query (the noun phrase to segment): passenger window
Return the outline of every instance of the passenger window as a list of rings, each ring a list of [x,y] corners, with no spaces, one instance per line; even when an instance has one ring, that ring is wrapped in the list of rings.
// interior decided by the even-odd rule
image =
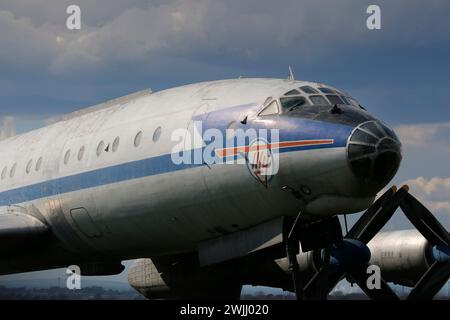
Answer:
[[[322,96],[320,95],[316,95],[312,96],[309,96],[310,99],[313,105],[316,105],[325,106],[329,105],[328,101]]]
[[[344,104],[344,102],[336,95],[328,95],[326,96],[332,105],[339,104]]]
[[[26,168],[26,172],[28,175],[31,171],[33,164],[33,160],[29,160],[29,161]]]
[[[6,177],[6,173],[7,174],[8,167],[4,167],[2,171],[1,178],[3,181]]]
[[[43,159],[41,156],[36,163],[35,170],[35,171],[39,171],[40,170],[42,165]]]
[[[64,163],[66,166],[69,162],[71,154],[71,150],[70,149],[65,153],[64,159]]]
[[[11,169],[10,172],[10,177],[13,178],[15,174],[17,166],[16,162]]]
[[[162,128],[159,126],[154,132],[153,136],[152,138],[153,142],[157,142],[160,139],[162,131]]]
[[[307,105],[307,102],[305,98],[303,97],[291,97],[287,98],[282,98],[280,99],[283,111],[284,112],[289,112],[301,107],[304,105]]]
[[[143,135],[142,131],[139,131],[136,135],[134,141],[134,146],[137,147],[140,145],[142,139],[142,135]]]
[[[79,149],[78,156],[78,160],[81,161],[83,159],[85,151],[85,147],[83,146]]]
[[[113,143],[112,147],[112,151],[115,152],[117,151],[120,143],[120,137],[116,137]]]
[[[277,101],[274,101],[268,105],[259,115],[260,116],[266,116],[270,115],[277,114],[279,113],[279,109]]]
[[[96,153],[98,157],[101,155],[104,149],[104,141],[100,141],[100,143],[98,145]]]

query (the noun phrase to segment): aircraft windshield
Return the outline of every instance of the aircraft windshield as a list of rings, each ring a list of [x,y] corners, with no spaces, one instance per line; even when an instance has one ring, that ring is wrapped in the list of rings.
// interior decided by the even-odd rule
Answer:
[[[332,105],[339,104],[344,104],[344,102],[338,97],[340,96],[334,95],[327,95],[328,100],[329,100]]]
[[[329,105],[328,101],[322,96],[320,95],[313,95],[309,97],[313,105]]]
[[[304,92],[308,94],[315,94],[319,93],[318,91],[310,86],[302,86],[300,89]]]
[[[292,111],[301,107],[308,104],[305,98],[301,96],[297,96],[293,97],[281,98],[280,100],[282,107],[284,113]]]
[[[356,106],[354,107],[359,107],[359,103],[353,98],[351,97],[347,97],[347,98],[351,105]]]
[[[307,106],[316,106],[345,105],[352,106],[360,108],[360,104],[348,94],[339,90],[326,87],[314,87],[310,85],[306,85],[295,89],[292,89],[284,94],[280,99],[282,113],[290,112],[297,109]]]
[[[318,89],[323,93],[328,94],[333,94],[337,93],[335,91],[331,89],[326,87],[323,87],[321,88]]]

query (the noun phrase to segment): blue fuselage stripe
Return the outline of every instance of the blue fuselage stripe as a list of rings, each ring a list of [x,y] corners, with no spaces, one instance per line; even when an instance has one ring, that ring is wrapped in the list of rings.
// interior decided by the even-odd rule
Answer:
[[[6,191],[0,192],[0,206],[18,204],[44,198],[52,197],[57,195],[131,180],[203,166],[205,164],[177,164],[173,162],[171,153],[163,155],[103,168],[54,179]],[[287,116],[277,121],[279,127],[283,128],[280,132],[279,141],[287,141],[329,139],[333,140],[333,144],[292,147],[279,150],[280,153],[305,150],[342,147],[346,145],[348,137],[352,130],[351,126],[323,122],[306,119],[292,119]],[[226,126],[224,125],[235,111],[243,109],[241,107],[228,109],[224,112],[212,112],[205,124],[205,129],[215,127],[222,131],[225,137]],[[256,129],[267,128],[264,123],[252,123]],[[250,108],[247,104],[244,108]]]
[[[76,191],[140,178],[192,168],[200,165],[191,164],[193,165],[185,164],[175,165],[171,160],[171,155],[169,154],[109,167],[94,170],[43,182],[6,191],[0,193],[0,205],[7,205],[16,204]]]
[[[94,170],[51,180],[2,192],[0,194],[0,206],[17,204],[54,196],[62,194],[92,188],[110,184],[152,176],[167,173],[203,166],[203,164],[177,164],[173,163],[171,154],[167,154],[159,156],[109,167]],[[303,150],[307,150],[338,147],[334,145],[326,145],[310,146],[291,148],[280,150],[281,153]]]

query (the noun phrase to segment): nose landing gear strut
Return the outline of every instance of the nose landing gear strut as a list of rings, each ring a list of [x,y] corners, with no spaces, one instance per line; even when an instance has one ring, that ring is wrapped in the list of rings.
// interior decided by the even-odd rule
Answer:
[[[398,190],[394,186],[375,202],[361,217],[347,234],[343,236],[339,220],[336,216],[319,222],[306,225],[301,225],[298,217],[292,224],[286,236],[286,252],[292,274],[292,278],[297,299],[325,299],[334,286],[346,275],[354,281],[372,299],[394,300],[398,298],[383,279],[381,288],[376,290],[368,290],[366,284],[366,272],[370,258],[370,251],[366,245],[383,227],[387,223],[408,193],[407,187]],[[321,259],[321,266],[318,272],[306,283],[301,283],[299,275],[299,266],[295,255],[299,252],[299,241],[303,252],[312,251]]]

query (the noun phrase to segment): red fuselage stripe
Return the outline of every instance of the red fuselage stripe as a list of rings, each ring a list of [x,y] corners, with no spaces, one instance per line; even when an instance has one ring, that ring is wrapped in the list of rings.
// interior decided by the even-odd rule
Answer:
[[[245,153],[269,149],[273,150],[274,149],[281,149],[286,148],[307,146],[320,145],[326,145],[335,143],[333,139],[326,139],[322,140],[313,140],[291,141],[287,141],[278,143],[266,144],[251,146],[231,147],[233,148],[217,149],[216,154],[220,157],[225,157],[234,156],[240,153]]]

